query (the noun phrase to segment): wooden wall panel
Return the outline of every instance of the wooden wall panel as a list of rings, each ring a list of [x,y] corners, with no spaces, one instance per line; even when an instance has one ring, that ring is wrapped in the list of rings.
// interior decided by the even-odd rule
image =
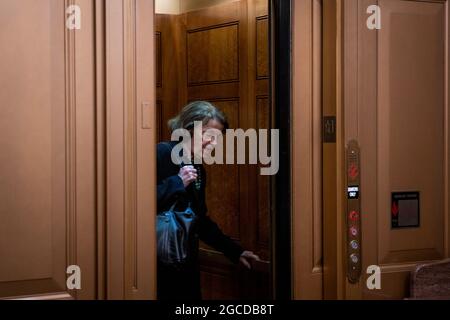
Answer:
[[[150,109],[149,118],[150,128],[143,128],[136,125],[136,161],[135,168],[138,168],[136,180],[136,217],[135,221],[136,239],[134,250],[135,272],[133,282],[134,286],[130,287],[132,294],[130,298],[139,300],[156,299],[156,189],[156,151],[154,147],[156,143],[156,118],[155,105],[156,101],[155,82],[155,60],[153,55],[155,51],[153,39],[149,36],[154,34],[154,2],[146,0],[136,0],[135,12],[136,16],[136,27],[135,31],[136,43],[136,86],[135,90],[137,105],[148,104]],[[136,118],[136,123],[142,123],[143,114],[137,113]]]
[[[384,231],[390,229],[390,215],[380,215],[378,222],[380,227],[379,242],[379,258],[381,263],[406,262],[443,258],[444,214],[444,138],[445,124],[444,85],[445,73],[444,64],[445,4],[388,2],[384,1],[380,4],[386,19],[384,26],[389,32],[380,34],[378,41],[378,70],[379,84],[378,129],[378,157],[379,165],[378,210],[390,213],[390,192],[395,191],[420,191],[421,228],[399,231]]]
[[[158,32],[155,32],[155,43],[156,73],[156,87],[158,88],[162,87],[162,71],[163,73],[162,64],[162,58],[163,54],[162,49],[162,35],[160,31],[156,31]]]
[[[188,86],[197,85],[203,85],[213,83],[230,82],[239,81],[239,30],[237,22],[225,25],[215,25],[205,28],[194,30],[188,30],[187,35],[187,60]]]
[[[59,197],[65,198],[65,158],[56,158],[59,152],[64,155],[65,141],[57,138],[66,134],[64,108],[57,109],[51,105],[65,106],[64,83],[53,80],[56,75],[64,75],[64,28],[58,28],[58,32],[51,32],[51,26],[55,26],[62,20],[51,14],[51,10],[63,10],[61,5],[56,6],[49,1],[39,5],[28,2],[19,6],[13,1],[2,2],[1,16],[3,23],[10,28],[1,30],[2,39],[8,40],[9,45],[1,59],[2,77],[2,118],[1,162],[2,170],[1,215],[0,256],[3,262],[0,267],[0,282],[18,282],[45,279],[50,283],[54,275],[51,260],[55,253],[52,247],[52,206],[56,216],[63,217],[63,221],[57,219],[57,227],[64,228],[65,202],[58,201]],[[53,285],[61,291],[65,291],[61,276],[64,271],[65,260],[56,255],[59,284]],[[7,67],[16,65],[15,61],[23,61],[22,66],[36,62],[35,75],[30,78],[25,69]],[[31,44],[20,41],[18,37],[27,38],[31,33],[35,34],[32,45],[37,49],[31,54],[27,48]],[[19,13],[27,5],[35,10],[33,14]],[[18,18],[29,21],[29,24],[14,22]],[[30,261],[39,261],[34,268],[30,268]],[[63,92],[62,96],[52,90],[52,85],[58,85],[54,90]],[[53,42],[58,45],[53,51],[49,45]],[[65,252],[65,248],[60,246],[60,254]],[[47,58],[54,55],[53,63]],[[55,183],[56,189],[52,191],[52,183]],[[20,242],[21,246],[9,245]],[[51,21],[43,25],[42,21]],[[41,90],[47,94],[38,94]],[[55,120],[61,124],[55,126]],[[3,297],[9,292],[2,292]],[[52,160],[56,166],[51,166]]]
[[[293,96],[292,123],[296,125],[292,126],[292,178],[293,220],[292,232],[293,260],[293,299],[324,299],[324,270],[323,265],[322,238],[324,234],[322,230],[323,217],[322,198],[322,78],[322,14],[327,8],[322,8],[322,0],[302,0],[294,2],[293,11]],[[336,255],[337,245],[335,241],[328,244],[331,252]],[[334,144],[324,145],[324,153],[334,149]],[[327,184],[331,186],[336,181],[326,180]],[[336,29],[329,19],[329,28]],[[331,66],[328,71],[331,75],[335,71]],[[330,211],[330,215],[336,217],[336,211]],[[331,76],[327,81],[336,81]],[[329,40],[334,39],[330,33]],[[329,53],[333,55],[331,47]]]
[[[240,296],[240,287],[238,281],[231,281],[229,280],[236,276],[236,271],[234,267],[225,261],[223,257],[219,256],[217,253],[210,251],[204,251],[200,257],[201,271],[202,272],[201,281],[203,299],[208,300],[230,300],[235,299]]]
[[[0,30],[1,37],[10,43],[0,61],[3,74],[0,80],[5,90],[0,93],[1,109],[1,166],[9,171],[1,177],[0,241],[0,298],[53,299],[143,299],[156,298],[155,214],[156,209],[155,162],[155,119],[154,108],[156,79],[154,65],[153,2],[145,0],[76,0],[82,11],[82,30],[66,29],[65,12],[73,0],[13,1],[0,2],[0,17],[7,27]],[[66,285],[66,269],[69,264],[81,267],[81,290],[67,290]]]
[[[2,39],[9,43],[1,61],[3,91],[0,100],[5,108],[1,108],[2,150],[0,160],[3,171],[1,187],[2,203],[0,214],[1,223],[0,248],[0,297],[26,297],[32,299],[70,298],[93,299],[97,297],[96,240],[96,194],[95,175],[96,166],[94,149],[96,137],[95,126],[95,102],[94,33],[94,4],[88,0],[77,2],[83,8],[86,19],[83,29],[77,33],[66,28],[64,12],[70,1],[3,1],[0,5],[1,19],[6,27],[0,30]],[[82,290],[70,292],[66,287],[66,269],[68,265],[79,265],[82,271]]]
[[[186,20],[186,26],[188,30],[193,30],[203,28],[208,28],[212,26],[219,25],[228,24],[234,22],[240,21],[243,8],[242,1],[235,1],[230,3],[222,5],[212,6],[199,10],[189,12],[184,15]]]
[[[267,79],[269,76],[269,19],[267,15],[263,16],[256,17],[256,80]]]
[[[156,299],[156,245],[155,241],[156,183],[155,147],[156,141],[156,116],[156,83],[153,2],[145,0],[108,0],[106,4],[106,44],[109,49],[106,53],[106,68],[107,80],[106,95],[108,120],[106,129],[107,149],[107,166],[106,170],[107,188],[107,231],[106,235],[107,269],[107,299]],[[144,128],[140,125],[143,119],[142,105],[148,105],[150,109],[149,118],[150,128]]]
[[[381,277],[382,285],[381,290],[368,290],[365,285],[367,277],[364,273],[359,284],[346,284],[345,291],[347,299],[361,298],[366,299],[401,299],[409,295],[409,275],[414,266],[424,261],[444,259],[447,255],[445,248],[449,238],[444,224],[448,216],[448,161],[447,157],[449,148],[446,136],[448,132],[448,93],[445,85],[448,81],[448,48],[446,44],[449,34],[448,26],[449,12],[449,1],[378,1],[383,14],[382,31],[368,30],[365,24],[367,6],[373,3],[369,1],[348,1],[345,6],[345,68],[344,105],[346,117],[345,140],[357,139],[361,146],[362,191],[365,196],[362,201],[362,227],[363,271],[370,265],[380,265],[382,273]],[[420,191],[420,226],[416,228],[393,229],[391,225],[391,193],[399,191]]]
[[[185,24],[183,16],[163,15],[159,14],[155,16],[155,26],[156,66],[156,78],[160,80],[156,88],[157,104],[159,115],[157,122],[159,134],[157,142],[170,140],[170,133],[167,126],[167,121],[171,118],[175,116],[178,112],[187,102],[186,93],[186,44]]]

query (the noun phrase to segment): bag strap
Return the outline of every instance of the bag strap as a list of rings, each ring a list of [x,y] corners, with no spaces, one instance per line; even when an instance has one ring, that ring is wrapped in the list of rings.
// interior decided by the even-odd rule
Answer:
[[[193,191],[193,193],[196,201],[199,205],[199,203],[200,202],[198,192],[196,188],[194,186],[193,189],[192,187]],[[196,167],[192,164],[186,164],[182,163],[179,165],[181,169],[184,166],[190,165]],[[191,202],[190,201],[188,205],[189,207],[191,206]]]
[[[199,203],[199,197],[196,188],[193,188],[194,197],[196,202]],[[169,211],[173,212],[175,208],[179,201],[179,199],[178,199],[176,200],[175,200],[174,204],[170,207]],[[190,200],[188,203],[188,208],[192,208],[192,203]],[[181,169],[184,165],[182,162],[179,166]]]
[[[174,211],[175,208],[178,203],[178,201],[177,199],[171,207],[170,207],[169,211],[172,211],[170,212]]]

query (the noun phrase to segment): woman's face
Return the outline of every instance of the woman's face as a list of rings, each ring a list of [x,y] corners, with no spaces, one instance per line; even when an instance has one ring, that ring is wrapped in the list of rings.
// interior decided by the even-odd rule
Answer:
[[[204,156],[205,150],[207,150],[211,151],[216,146],[217,142],[217,136],[218,132],[216,130],[220,132],[222,132],[224,128],[222,124],[218,121],[215,119],[210,119],[207,124],[203,125],[202,130],[202,153]],[[194,145],[192,145],[192,150],[194,150]],[[194,143],[194,139],[192,139],[192,144]]]

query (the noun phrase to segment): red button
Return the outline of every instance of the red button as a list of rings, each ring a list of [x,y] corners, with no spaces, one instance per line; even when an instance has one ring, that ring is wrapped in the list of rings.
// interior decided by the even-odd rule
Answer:
[[[350,220],[355,221],[359,219],[359,215],[358,212],[354,211],[351,211],[349,214],[349,216]]]
[[[352,163],[348,169],[348,173],[349,177],[353,180],[355,180],[359,174],[359,173],[358,169],[356,165]]]

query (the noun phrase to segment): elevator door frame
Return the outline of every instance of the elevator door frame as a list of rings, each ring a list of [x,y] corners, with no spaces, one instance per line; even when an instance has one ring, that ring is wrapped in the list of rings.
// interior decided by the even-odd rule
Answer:
[[[280,142],[279,147],[280,153],[279,170],[272,184],[274,197],[272,207],[273,212],[271,221],[272,237],[272,262],[273,296],[278,300],[289,300],[292,296],[292,279],[291,274],[292,270],[291,229],[292,214],[291,197],[291,188],[285,188],[291,185],[291,140],[290,136],[292,95],[291,84],[292,75],[291,60],[291,51],[292,27],[291,20],[292,0],[271,0],[269,8],[270,26],[270,60],[271,64],[270,93],[272,108],[275,118],[274,127],[280,130]]]
[[[280,129],[280,150],[283,150],[279,171],[273,180],[272,187],[279,191],[272,200],[272,278],[274,298],[281,300],[298,299],[323,299],[323,266],[321,248],[314,248],[312,225],[303,226],[302,221],[312,221],[311,210],[315,205],[309,187],[321,187],[313,182],[321,179],[321,168],[313,168],[312,162],[297,164],[300,154],[307,152],[313,147],[321,155],[321,118],[316,116],[313,120],[309,117],[308,108],[321,108],[321,46],[322,0],[270,0],[270,67],[271,73],[270,96],[275,119],[274,127]],[[303,28],[300,23],[296,26],[299,39],[307,39],[308,46],[297,48],[293,46],[293,24],[295,18],[297,23],[304,21],[310,28]],[[317,67],[315,70],[303,68],[295,75],[293,61],[294,56],[308,64],[316,63]],[[293,5],[298,5],[307,19],[293,13]],[[322,246],[321,220],[319,227],[319,240],[316,246]],[[150,272],[150,279],[156,284],[156,269]],[[322,209],[318,204],[315,213],[321,219]],[[309,137],[300,144],[296,145],[296,138]],[[321,199],[322,189],[315,192],[319,203]],[[147,237],[155,238],[155,232],[153,228]],[[155,108],[151,115],[154,124],[156,119]],[[292,110],[301,109],[296,118]],[[153,77],[149,87],[154,88],[155,78]],[[305,202],[294,202],[295,198],[305,199]],[[310,170],[316,170],[311,181]],[[292,176],[298,172],[298,178],[295,182]],[[293,122],[299,119],[303,121],[301,125]],[[335,239],[329,238],[329,242],[335,245]],[[312,91],[312,87],[316,87],[316,97]],[[150,296],[155,296],[154,286]],[[155,205],[156,197],[150,197]],[[153,16],[148,24],[153,25]],[[300,86],[294,87],[297,79]],[[154,268],[154,257],[152,257],[152,267]],[[150,97],[156,97],[152,91]],[[154,42],[154,34],[150,37]],[[315,21],[316,25],[311,25]]]
[[[273,191],[282,190],[284,191],[276,194],[272,199],[271,214],[272,285],[273,297],[277,299],[288,300],[292,298],[291,237],[291,225],[292,213],[290,186],[290,178],[291,174],[290,147],[291,142],[290,138],[291,120],[290,112],[292,103],[291,96],[291,79],[292,75],[291,64],[291,8],[292,0],[267,0],[269,5],[270,53],[270,65],[271,75],[269,95],[274,113],[275,120],[274,127],[280,129],[280,149],[282,153],[279,170],[272,182]],[[152,277],[156,283],[156,270]],[[154,108],[151,116],[156,119]],[[282,215],[273,214],[281,211]],[[155,236],[154,229],[151,236]],[[155,83],[153,78],[153,88]]]

